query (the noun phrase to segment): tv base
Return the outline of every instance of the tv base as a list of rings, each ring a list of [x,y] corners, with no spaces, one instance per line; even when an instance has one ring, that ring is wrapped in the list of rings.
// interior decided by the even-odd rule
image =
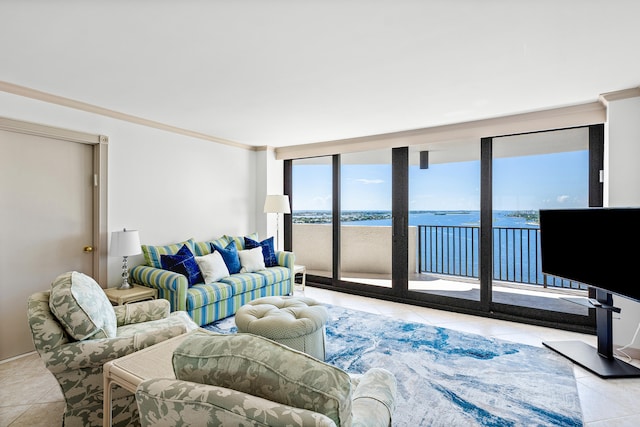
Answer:
[[[608,358],[601,356],[594,347],[581,341],[558,341],[556,342],[543,342],[544,345],[562,355],[577,364],[603,378],[625,378],[640,377],[640,368],[634,366],[614,357]]]

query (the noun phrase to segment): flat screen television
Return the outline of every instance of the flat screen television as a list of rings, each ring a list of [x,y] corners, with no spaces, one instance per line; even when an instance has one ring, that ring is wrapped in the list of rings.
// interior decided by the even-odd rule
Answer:
[[[640,208],[586,208],[582,209],[558,209],[540,210],[540,236],[542,273],[583,283],[595,289],[595,298],[585,299],[587,305],[595,309],[598,350],[581,341],[542,342],[548,347],[604,378],[640,377],[640,369],[615,357],[613,350],[612,312],[621,312],[613,303],[612,293],[640,302],[640,283],[637,278],[636,266],[640,263],[638,245],[640,241]]]
[[[542,273],[579,282],[609,292],[640,301],[640,282],[637,278],[636,266],[640,264],[640,208],[587,208],[583,209],[562,209],[540,210],[540,236]]]

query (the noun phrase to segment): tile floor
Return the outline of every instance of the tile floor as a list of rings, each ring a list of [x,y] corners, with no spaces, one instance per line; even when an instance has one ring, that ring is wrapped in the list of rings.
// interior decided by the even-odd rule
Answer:
[[[323,302],[388,316],[408,321],[420,322],[541,347],[542,340],[581,339],[595,346],[595,337],[569,332],[430,309],[383,301],[323,290],[307,286],[304,295]],[[61,425],[64,404],[62,395],[54,378],[46,369],[35,353],[0,364],[0,427],[11,426],[45,427]],[[640,379],[622,379],[604,380],[576,366],[575,374],[586,427],[620,426],[640,426]],[[640,367],[640,361],[632,362]]]

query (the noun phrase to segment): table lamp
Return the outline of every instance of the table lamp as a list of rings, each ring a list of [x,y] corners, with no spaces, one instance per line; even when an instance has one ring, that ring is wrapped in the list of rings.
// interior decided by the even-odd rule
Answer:
[[[111,239],[110,254],[113,256],[123,256],[122,275],[122,283],[118,289],[130,289],[131,287],[128,281],[128,269],[127,260],[128,256],[136,255],[141,253],[141,247],[138,230],[127,230],[126,228],[121,231],[112,232]]]

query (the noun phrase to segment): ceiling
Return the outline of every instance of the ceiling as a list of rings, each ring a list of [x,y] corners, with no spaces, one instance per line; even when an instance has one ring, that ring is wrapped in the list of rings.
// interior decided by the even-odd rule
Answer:
[[[0,0],[0,81],[241,144],[278,147],[335,140],[450,124],[596,101],[600,94],[640,86],[640,26],[637,21],[640,8],[638,0],[429,0],[409,1],[349,0],[141,1]]]

